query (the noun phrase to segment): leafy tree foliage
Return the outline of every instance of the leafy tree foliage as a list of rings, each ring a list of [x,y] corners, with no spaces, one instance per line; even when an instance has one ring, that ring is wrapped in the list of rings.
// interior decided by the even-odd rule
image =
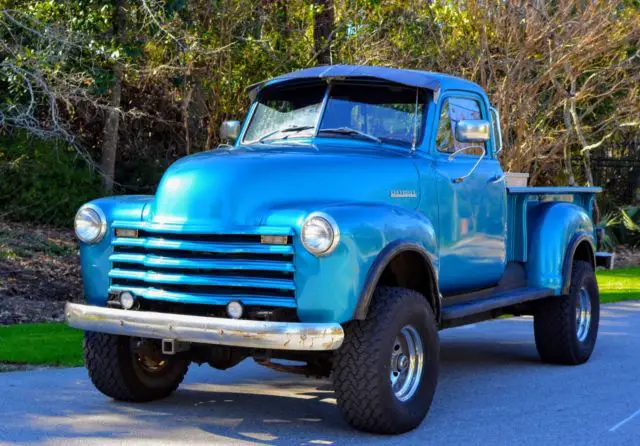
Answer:
[[[0,0],[0,132],[24,131],[38,139],[64,140],[97,175],[114,181],[116,192],[151,192],[160,174],[173,160],[190,153],[217,147],[217,131],[222,120],[242,117],[249,103],[244,90],[250,84],[289,71],[322,63],[355,63],[441,71],[472,79],[485,87],[502,114],[506,147],[503,161],[508,170],[530,172],[535,184],[591,183],[590,153],[604,146],[622,131],[637,131],[640,120],[640,0],[550,1],[437,0],[429,1],[379,0],[77,0]],[[115,151],[115,178],[105,161],[105,149],[111,145]]]

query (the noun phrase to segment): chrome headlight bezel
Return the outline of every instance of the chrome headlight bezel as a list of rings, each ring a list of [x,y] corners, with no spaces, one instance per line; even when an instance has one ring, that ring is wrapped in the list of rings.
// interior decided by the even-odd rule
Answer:
[[[97,206],[90,204],[85,204],[77,212],[74,219],[74,228],[76,236],[82,243],[93,244],[100,242],[106,234],[107,230],[107,221],[104,212]],[[98,224],[96,226],[97,232],[95,236],[91,238],[84,237],[79,231],[78,226],[78,220],[84,212],[93,213],[97,220]]]
[[[335,220],[329,215],[323,212],[313,212],[306,217],[301,227],[300,235],[300,239],[305,249],[316,256],[325,256],[331,254],[336,248],[340,240],[340,230]],[[305,229],[309,227],[312,224],[319,224],[325,226],[331,235],[331,239],[328,240],[325,247],[319,248],[309,243],[309,241],[305,236]]]

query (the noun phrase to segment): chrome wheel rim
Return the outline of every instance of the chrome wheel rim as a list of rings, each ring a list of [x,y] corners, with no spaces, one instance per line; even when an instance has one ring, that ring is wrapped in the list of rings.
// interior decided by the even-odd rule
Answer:
[[[417,330],[410,325],[406,325],[401,331],[394,341],[391,357],[391,366],[390,379],[393,393],[398,400],[403,401],[409,400],[415,393],[419,385],[423,370],[424,364],[424,352],[422,342]]]
[[[141,348],[142,339],[136,338],[131,338],[131,352],[136,370],[147,376],[155,376],[163,373],[169,364],[169,361],[161,356],[159,349],[150,348],[148,349]]]
[[[152,374],[157,374],[163,372],[166,367],[168,363],[166,360],[156,358],[152,358],[144,355],[136,355],[136,359],[139,366],[145,373]]]
[[[589,293],[585,287],[582,287],[579,291],[576,303],[576,331],[577,337],[580,342],[584,342],[589,334],[591,317],[591,305]]]

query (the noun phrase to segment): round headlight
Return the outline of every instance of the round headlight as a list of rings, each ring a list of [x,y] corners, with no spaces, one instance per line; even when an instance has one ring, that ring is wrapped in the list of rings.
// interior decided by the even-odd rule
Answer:
[[[308,251],[318,256],[330,254],[336,247],[339,241],[340,235],[338,227],[335,221],[328,215],[321,213],[312,213],[307,217],[302,226],[301,235],[301,239],[304,246]]]
[[[99,242],[105,235],[107,227],[106,218],[100,208],[90,205],[85,205],[79,209],[75,217],[74,224],[75,232],[77,236],[82,242],[91,244]]]

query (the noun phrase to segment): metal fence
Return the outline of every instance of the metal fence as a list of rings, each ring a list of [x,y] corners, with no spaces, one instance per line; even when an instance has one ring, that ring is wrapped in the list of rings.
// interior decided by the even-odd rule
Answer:
[[[638,193],[640,193],[640,141],[636,139],[615,142],[592,154],[592,169],[595,185],[603,187],[608,197],[619,203],[632,203],[639,200]]]

